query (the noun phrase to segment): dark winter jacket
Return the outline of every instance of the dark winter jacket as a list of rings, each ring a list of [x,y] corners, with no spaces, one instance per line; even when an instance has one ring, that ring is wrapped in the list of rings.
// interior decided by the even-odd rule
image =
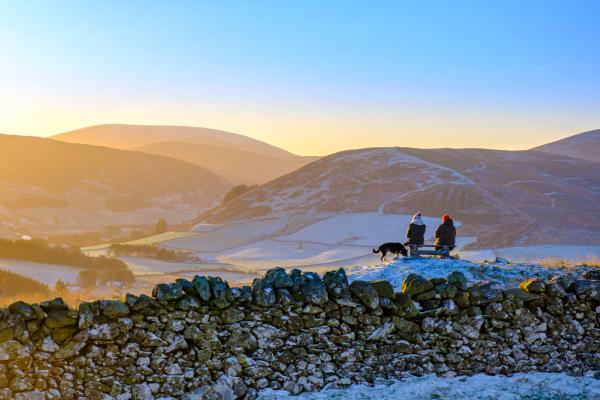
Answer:
[[[449,219],[440,225],[437,229],[435,235],[436,238],[435,245],[444,246],[455,247],[456,230],[453,223],[453,219]]]
[[[426,229],[426,224],[420,224],[410,223],[410,224],[407,230],[407,237],[408,239],[407,244],[422,245],[424,244],[424,237]]]

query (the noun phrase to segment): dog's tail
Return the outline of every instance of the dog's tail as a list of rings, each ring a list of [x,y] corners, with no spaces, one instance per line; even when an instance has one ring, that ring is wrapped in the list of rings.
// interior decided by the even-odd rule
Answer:
[[[374,251],[372,252],[376,254],[380,252],[380,248],[376,249],[371,250]]]

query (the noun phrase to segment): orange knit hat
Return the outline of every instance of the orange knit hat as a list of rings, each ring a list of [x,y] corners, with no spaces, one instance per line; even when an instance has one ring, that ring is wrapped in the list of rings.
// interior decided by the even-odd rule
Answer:
[[[449,214],[444,214],[442,217],[442,222],[445,222],[450,219],[450,218]]]

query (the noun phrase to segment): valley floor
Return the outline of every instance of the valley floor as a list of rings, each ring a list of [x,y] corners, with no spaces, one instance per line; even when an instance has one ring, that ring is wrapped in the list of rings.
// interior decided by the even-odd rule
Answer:
[[[326,389],[322,391],[313,393],[305,393],[298,396],[290,396],[286,391],[278,391],[266,390],[261,393],[260,400],[272,400],[285,398],[303,400],[341,400],[345,399],[378,400],[406,399],[419,400],[441,399],[452,400],[477,399],[486,400],[589,400],[600,398],[600,380],[590,376],[584,377],[574,377],[560,373],[524,373],[511,376],[491,376],[480,374],[469,377],[459,377],[447,378],[430,375],[421,377],[413,377],[400,381],[392,381],[371,386],[357,385],[342,389]]]
[[[569,265],[586,262],[595,265],[600,265],[600,246],[568,246],[550,245],[480,250],[463,250],[466,245],[475,241],[476,237],[458,236],[456,254],[461,260],[401,259],[391,264],[381,264],[378,255],[372,253],[373,248],[384,242],[403,241],[405,229],[411,219],[410,215],[371,213],[345,214],[305,214],[219,225],[200,224],[190,232],[169,232],[130,242],[128,244],[155,244],[169,248],[190,251],[202,261],[193,263],[177,263],[137,257],[122,257],[137,278],[134,287],[125,289],[134,293],[149,293],[157,283],[173,281],[178,278],[190,278],[196,274],[222,277],[234,286],[252,283],[253,279],[272,267],[299,268],[320,273],[341,267],[345,267],[352,279],[386,279],[398,285],[408,273],[414,272],[428,276],[445,276],[450,268],[462,270],[471,280],[491,279],[510,284],[517,283],[527,276],[547,277],[554,274],[568,272],[566,268],[547,268],[536,264],[552,266]],[[76,286],[79,268],[10,260],[0,260],[0,268],[34,279],[53,287],[59,278],[72,286]],[[82,249],[88,255],[97,256],[106,254],[109,243]],[[429,244],[433,242],[432,234],[438,219],[425,217]],[[492,263],[498,256],[514,262],[513,264]]]

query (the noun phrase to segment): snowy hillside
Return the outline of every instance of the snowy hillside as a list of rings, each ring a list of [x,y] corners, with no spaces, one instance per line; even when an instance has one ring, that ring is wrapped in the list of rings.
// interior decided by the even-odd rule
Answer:
[[[600,164],[537,151],[504,151],[469,149],[438,149],[426,150],[402,148],[375,148],[341,152],[325,157],[291,173],[266,184],[202,216],[197,222],[227,224],[250,220],[257,221],[301,216],[379,213],[383,215],[394,214],[411,214],[419,210],[426,215],[438,217],[447,211],[464,224],[460,231],[461,235],[477,237],[473,248],[493,248],[545,244],[600,244]],[[367,229],[376,229],[376,223],[368,223]]]
[[[572,136],[532,149],[550,153],[585,159],[590,161],[599,162],[600,160],[600,129],[597,129]]]

